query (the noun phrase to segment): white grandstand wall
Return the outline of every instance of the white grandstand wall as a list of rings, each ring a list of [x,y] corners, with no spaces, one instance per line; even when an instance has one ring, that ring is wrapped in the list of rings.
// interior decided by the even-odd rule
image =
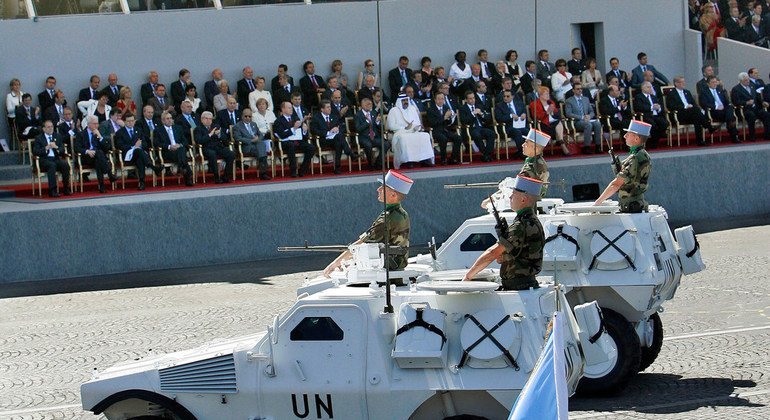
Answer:
[[[718,71],[719,77],[723,82],[728,91],[738,83],[738,74],[741,72],[748,72],[749,68],[756,67],[759,71],[760,77],[767,82],[770,78],[770,49],[763,48],[725,38],[719,38],[718,43],[719,58]]]
[[[0,62],[4,96],[8,91],[8,81],[15,76],[22,81],[22,90],[35,95],[41,91],[47,75],[54,75],[72,105],[91,74],[98,74],[105,85],[107,73],[117,72],[121,84],[132,87],[135,101],[148,70],[155,68],[166,85],[177,79],[178,69],[185,67],[191,71],[200,94],[212,68],[221,67],[232,88],[241,76],[241,68],[250,64],[257,74],[272,79],[279,63],[286,63],[297,82],[301,74],[301,65],[307,59],[315,61],[318,75],[326,76],[332,60],[339,58],[345,63],[345,71],[354,81],[366,58],[377,59],[377,2],[348,2],[315,5],[296,4],[196,10],[174,10],[130,14],[66,16],[4,21],[0,28],[0,36],[5,40],[3,58]],[[538,48],[550,49],[552,60],[569,56],[570,48],[580,45],[572,34],[572,23],[602,23],[596,45],[604,45],[599,68],[606,73],[608,58],[616,55],[626,71],[637,65],[636,54],[644,50],[654,65],[668,76],[685,72],[684,9],[681,0],[585,0],[570,2],[555,0],[394,0],[380,2],[383,73],[394,67],[400,54],[410,56],[412,67],[417,67],[423,54],[432,57],[434,65],[450,66],[455,51],[466,50],[471,61],[479,48],[488,49],[491,60],[501,59],[508,49],[518,49],[521,64],[534,57]],[[0,118],[0,138],[6,137],[5,118]]]

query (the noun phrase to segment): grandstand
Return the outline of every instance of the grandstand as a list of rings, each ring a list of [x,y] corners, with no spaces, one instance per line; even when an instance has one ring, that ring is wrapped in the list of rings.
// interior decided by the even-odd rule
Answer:
[[[340,59],[353,84],[366,59],[373,59],[381,75],[377,83],[388,93],[387,73],[402,55],[410,57],[410,67],[417,70],[421,56],[431,56],[434,66],[451,67],[457,50],[467,51],[469,63],[476,63],[476,50],[486,49],[493,64],[512,48],[518,51],[520,65],[536,58],[538,50],[549,49],[551,62],[568,57],[575,46],[596,59],[602,75],[608,71],[610,57],[618,57],[621,69],[630,73],[641,50],[647,53],[651,63],[666,76],[684,75],[693,93],[704,63],[701,34],[688,28],[688,3],[680,0],[586,0],[579,2],[548,0],[403,0],[252,5],[259,1],[167,2],[113,1],[99,13],[100,1],[41,1],[2,2],[5,20],[0,27],[7,59],[0,61],[0,74],[20,79],[22,91],[36,97],[52,74],[72,107],[92,74],[101,76],[103,89],[109,73],[117,74],[121,85],[129,86],[138,105],[141,85],[147,82],[148,71],[155,70],[167,87],[177,79],[180,68],[189,69],[200,96],[213,68],[221,68],[233,91],[247,65],[270,82],[279,64],[285,63],[298,83],[305,60],[314,61],[318,74],[326,77],[334,60]],[[159,185],[136,195],[135,180],[128,179],[125,196],[121,182],[106,198],[97,194],[94,180],[68,201],[48,201],[43,177],[41,196],[32,197],[30,163],[16,150],[0,155],[0,225],[4,234],[0,241],[11,275],[4,281],[22,281],[275,258],[275,246],[308,239],[316,243],[343,243],[365,228],[376,208],[376,202],[366,202],[374,173],[343,162],[343,175],[332,175],[330,165],[314,167],[324,175],[300,181],[281,175],[281,159],[277,159],[274,181],[259,181],[253,168],[245,172],[246,180],[224,189],[200,182],[190,191],[177,185],[177,176],[166,177],[166,188]],[[732,147],[726,131],[709,138],[717,146],[693,151],[692,128],[683,133],[671,128],[661,151],[653,154],[655,165],[650,198],[666,206],[675,221],[693,221],[717,216],[767,213],[768,199],[751,194],[768,186],[766,163],[770,149],[765,141]],[[501,160],[482,165],[469,149],[464,151],[465,166],[414,170],[418,197],[408,204],[413,215],[414,241],[443,240],[463,218],[477,213],[477,197],[449,196],[439,188],[443,182],[477,182],[498,180],[520,166],[520,160],[505,159],[507,141],[502,134],[498,146]],[[736,194],[721,214],[705,204],[714,182],[704,182],[698,174],[717,169],[739,155],[760,177],[735,182],[729,193]],[[552,178],[565,180],[561,196],[570,201],[570,186],[592,182],[605,183],[610,177],[604,157],[574,156],[553,163]],[[725,42],[717,67],[728,89],[736,83],[737,72],[758,66],[762,75],[768,75],[768,51],[745,44]],[[52,265],[35,264],[38,237],[61,237],[63,244],[51,253]],[[342,210],[339,203],[362,202],[345,229],[336,229],[332,215]],[[0,135],[15,149],[21,148],[5,118],[0,120]],[[437,200],[451,200],[456,209],[451,214],[435,210]],[[91,265],[87,256],[97,251],[104,264]],[[76,229],[84,219],[97,221],[92,229]],[[676,182],[685,161],[690,178]],[[681,189],[687,189],[688,203],[680,203]],[[219,223],[212,225],[205,222],[213,213]],[[156,216],[167,212],[175,216],[167,220]],[[621,147],[617,131],[614,147]],[[119,158],[112,161],[119,170]]]

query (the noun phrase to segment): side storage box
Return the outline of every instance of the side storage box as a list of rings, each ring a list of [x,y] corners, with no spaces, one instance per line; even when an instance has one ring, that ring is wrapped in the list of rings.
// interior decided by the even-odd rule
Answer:
[[[683,274],[687,275],[705,270],[705,265],[702,260],[700,249],[692,226],[688,225],[675,230],[674,234],[679,247],[677,251],[682,267]]]
[[[445,334],[446,314],[442,311],[431,308],[428,303],[407,302],[402,304],[399,309],[398,324],[395,347],[392,352],[392,356],[400,368],[444,368],[446,364],[448,347]]]

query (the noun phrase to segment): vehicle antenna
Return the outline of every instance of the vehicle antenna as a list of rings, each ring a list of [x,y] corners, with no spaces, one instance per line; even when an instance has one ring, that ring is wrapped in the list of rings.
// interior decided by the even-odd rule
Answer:
[[[386,289],[386,304],[383,310],[386,313],[393,313],[394,311],[391,301],[390,287],[391,283],[389,275],[389,257],[390,231],[388,223],[385,223],[385,248],[384,252],[386,281],[385,285]],[[384,124],[385,120],[384,113],[384,104],[379,108],[380,120],[380,124],[381,138],[380,151],[382,174],[382,184],[385,189],[385,180],[387,171],[386,162],[387,157],[385,151],[385,129]],[[377,0],[376,5],[377,37],[378,63],[378,80],[382,81],[382,63],[381,40],[380,13],[380,1]],[[383,213],[387,219],[387,195],[383,193]]]

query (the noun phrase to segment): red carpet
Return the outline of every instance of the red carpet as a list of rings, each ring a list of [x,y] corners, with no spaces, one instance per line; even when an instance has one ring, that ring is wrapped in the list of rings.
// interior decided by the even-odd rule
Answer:
[[[45,201],[54,201],[74,199],[86,199],[126,195],[162,193],[198,189],[227,188],[247,185],[292,182],[301,182],[305,180],[355,176],[369,176],[379,174],[381,171],[368,171],[364,162],[361,172],[357,170],[358,165],[354,161],[352,173],[347,171],[347,161],[342,161],[342,174],[334,175],[332,164],[324,164],[323,174],[318,174],[318,167],[314,163],[315,175],[306,174],[303,178],[292,178],[288,176],[288,165],[285,166],[286,176],[280,177],[280,166],[276,166],[276,177],[268,181],[258,179],[258,174],[255,168],[245,170],[246,180],[242,181],[239,166],[237,170],[237,179],[228,184],[215,184],[212,174],[207,174],[207,183],[203,184],[199,174],[198,183],[190,188],[182,183],[178,185],[176,175],[166,176],[166,187],[160,186],[160,177],[158,177],[158,187],[152,187],[152,176],[146,176],[146,190],[137,191],[138,180],[126,178],[125,191],[121,186],[121,182],[117,181],[115,190],[107,189],[107,193],[103,194],[98,193],[97,183],[94,178],[85,184],[83,193],[79,193],[79,187],[70,197],[50,198],[47,191],[47,180],[43,178],[43,196],[32,196],[31,176],[30,182],[14,185],[0,186],[0,195],[5,198],[30,199]],[[480,162],[481,154],[474,154],[473,164],[465,163],[461,165],[426,167],[417,167],[410,169],[401,169],[405,172],[439,170],[444,169],[465,168],[471,166],[510,165],[521,165],[522,159],[505,160],[503,151],[501,160],[488,163]],[[549,146],[545,153],[547,161],[566,159],[577,159],[601,156],[606,156],[606,149],[604,154],[583,155],[575,152],[570,156],[563,156],[557,146]],[[685,137],[681,137],[682,147],[676,147],[676,135],[673,140],[674,147],[663,146],[648,151],[652,154],[659,152],[685,150],[700,148],[695,143],[694,137],[691,132],[688,146]],[[714,144],[708,148],[738,146],[730,142],[728,136],[723,132],[721,143],[718,136],[714,136]],[[620,157],[626,148],[615,138],[612,146]],[[570,149],[574,152],[579,151],[579,146],[571,145]],[[742,144],[756,144],[756,142],[748,142]],[[760,136],[761,130],[757,130]],[[709,141],[708,135],[705,141]]]

